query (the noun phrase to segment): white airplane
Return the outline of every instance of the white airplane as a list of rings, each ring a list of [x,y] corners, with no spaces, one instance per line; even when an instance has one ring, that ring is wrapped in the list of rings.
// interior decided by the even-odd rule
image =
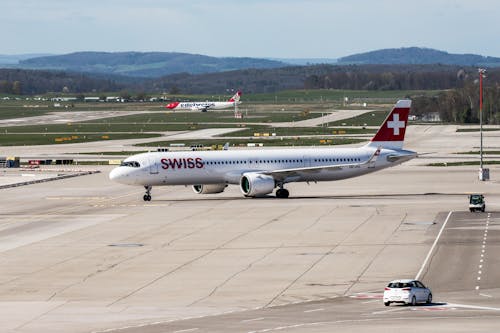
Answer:
[[[229,183],[238,186],[245,197],[264,196],[273,192],[277,187],[276,198],[286,198],[290,195],[283,185],[292,182],[307,182],[330,181],[355,177],[400,164],[417,156],[416,152],[403,149],[404,136],[411,104],[411,100],[399,100],[375,135],[368,144],[358,148],[318,148],[251,150],[157,152],[142,153],[126,158],[121,165],[113,169],[109,175],[109,179],[123,184],[144,186],[146,190],[143,199],[150,202],[152,186],[169,185],[191,185],[195,193],[202,194],[222,193]]]
[[[237,91],[228,101],[222,102],[209,101],[201,102],[174,102],[167,104],[166,108],[173,110],[183,110],[200,111],[205,112],[211,109],[226,109],[234,106],[241,103],[240,100],[241,95],[241,91]]]

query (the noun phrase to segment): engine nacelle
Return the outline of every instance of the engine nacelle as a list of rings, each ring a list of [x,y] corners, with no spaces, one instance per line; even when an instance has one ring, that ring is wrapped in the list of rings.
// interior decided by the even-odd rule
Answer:
[[[274,178],[270,176],[257,173],[246,173],[241,177],[240,182],[240,189],[245,196],[249,197],[262,196],[271,193],[274,189],[276,185]]]
[[[200,194],[211,194],[220,193],[224,191],[227,186],[227,184],[201,184],[197,185],[193,185],[192,188],[195,193]]]

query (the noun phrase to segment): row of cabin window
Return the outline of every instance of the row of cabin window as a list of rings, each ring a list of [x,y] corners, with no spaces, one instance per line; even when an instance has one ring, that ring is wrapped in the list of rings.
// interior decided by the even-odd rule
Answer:
[[[262,160],[255,161],[255,163],[301,163],[304,161],[300,160],[268,160],[264,161]],[[219,164],[242,164],[253,163],[253,161],[218,161],[210,162],[210,161],[206,163],[210,165]]]
[[[331,159],[314,159],[314,162],[358,162],[362,160],[359,158],[338,158],[334,159],[330,158]]]
[[[336,159],[314,159],[314,162],[350,162],[359,161],[362,159],[358,158],[338,158]],[[252,161],[211,161],[207,162],[208,165],[233,164],[243,164],[252,163]],[[263,161],[259,160],[254,163],[303,163],[303,160],[267,160]]]

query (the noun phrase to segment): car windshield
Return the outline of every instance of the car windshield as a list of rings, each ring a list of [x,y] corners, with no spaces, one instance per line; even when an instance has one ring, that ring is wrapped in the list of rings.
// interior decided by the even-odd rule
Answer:
[[[481,201],[483,201],[481,196],[477,195],[472,195],[470,199],[470,203],[473,204],[479,204],[483,202]]]

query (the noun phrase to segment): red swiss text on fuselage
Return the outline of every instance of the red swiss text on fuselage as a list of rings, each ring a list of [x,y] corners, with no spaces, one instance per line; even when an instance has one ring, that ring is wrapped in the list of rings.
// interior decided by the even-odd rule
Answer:
[[[166,170],[169,169],[186,169],[203,168],[204,164],[202,158],[164,158],[162,159],[161,160],[162,168]]]

